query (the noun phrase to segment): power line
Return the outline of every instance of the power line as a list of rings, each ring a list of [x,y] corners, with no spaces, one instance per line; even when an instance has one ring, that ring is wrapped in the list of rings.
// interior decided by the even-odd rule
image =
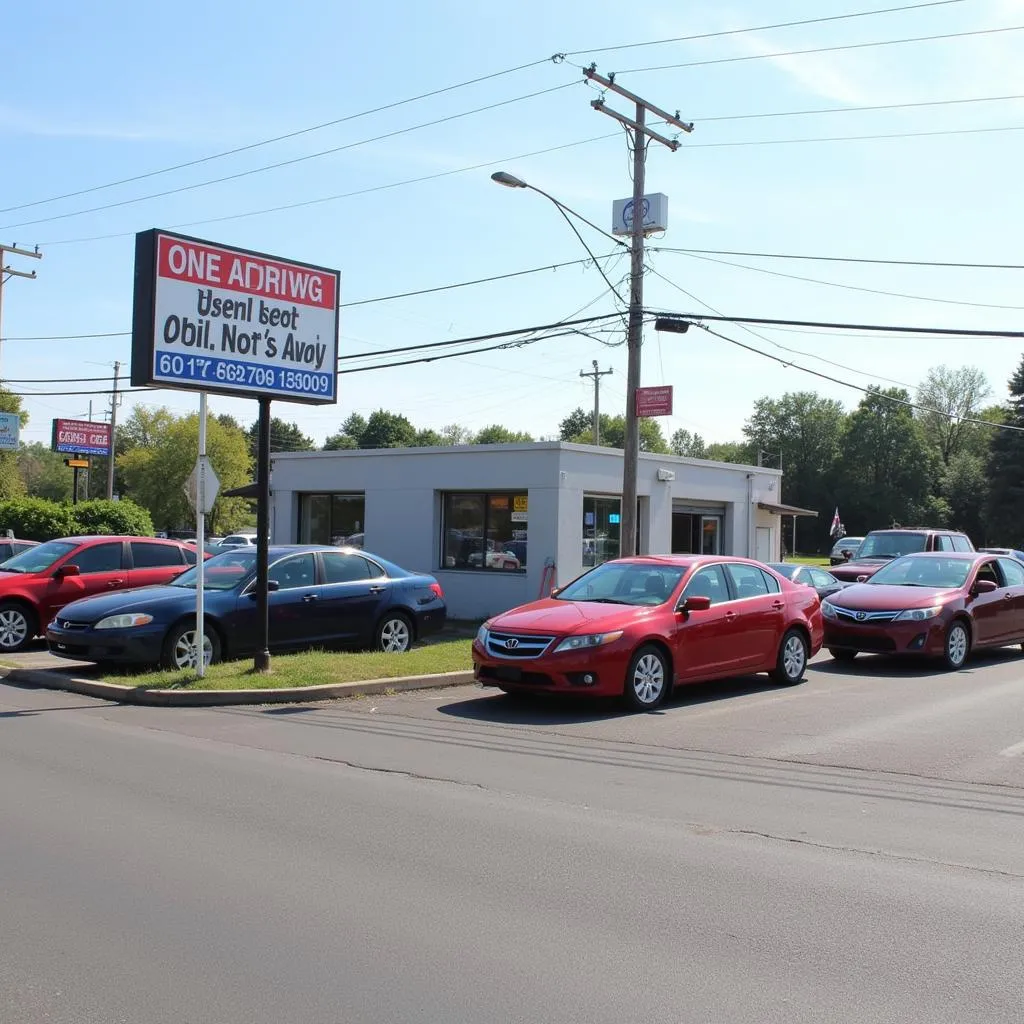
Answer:
[[[1007,26],[997,28],[973,30],[940,34],[819,47],[762,54],[751,54],[694,61],[665,65],[636,68],[618,71],[618,75],[643,73],[766,59],[861,49],[893,45],[981,36],[1022,30],[1024,26]]]
[[[563,56],[576,56],[619,51],[673,43],[696,41],[748,33],[795,27],[902,12],[963,2],[963,0],[932,0],[930,1],[897,7],[783,22],[736,29],[715,31],[627,44],[620,44],[584,50],[569,51]]]
[[[1011,264],[968,262],[958,262],[851,257],[745,251],[699,249],[664,247],[651,247],[653,251],[700,255],[735,256],[753,258],[762,258],[866,264],[968,269],[1024,270],[1024,264]]]
[[[86,377],[64,378],[38,378],[20,379],[6,378],[0,381],[0,385],[5,386],[9,384],[32,384],[41,383],[45,384],[68,383],[83,383],[113,381],[112,375],[105,377]],[[6,340],[22,340],[20,339],[3,339]]]
[[[435,126],[575,86],[578,82],[574,81],[472,109],[354,142],[216,178],[159,192],[84,209],[18,223],[0,226],[0,230],[8,230],[73,218],[89,214],[132,205],[154,199],[161,198],[244,178],[256,174],[293,165],[392,138],[425,128]]]
[[[963,129],[948,129],[860,135],[818,137],[787,139],[776,139],[698,143],[688,143],[687,151],[703,148],[734,148],[856,141],[864,141],[985,134],[1024,130],[1024,125],[1006,125],[983,128]]]
[[[1024,306],[993,303],[985,303],[898,292],[818,279],[769,269],[741,264],[708,256],[690,253],[691,258],[744,270],[797,281],[864,293],[914,300],[979,308],[1013,310],[1023,310]]]

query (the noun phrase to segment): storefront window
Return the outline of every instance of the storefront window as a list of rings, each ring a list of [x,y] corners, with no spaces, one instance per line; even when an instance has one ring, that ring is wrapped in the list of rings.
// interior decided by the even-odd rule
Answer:
[[[362,494],[327,494],[300,494],[300,525],[298,543],[343,545],[363,547],[365,498]]]
[[[590,496],[584,496],[583,509],[583,567],[591,567],[620,556],[620,538],[621,504],[619,498]]]
[[[524,493],[474,493],[448,493],[443,496],[443,510],[442,567],[463,570],[526,571],[527,561],[528,496]]]

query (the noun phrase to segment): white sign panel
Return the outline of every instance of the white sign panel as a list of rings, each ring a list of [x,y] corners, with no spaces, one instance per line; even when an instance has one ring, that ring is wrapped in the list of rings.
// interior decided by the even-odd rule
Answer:
[[[20,427],[20,415],[16,413],[0,412],[0,450],[15,450],[19,449]]]
[[[135,309],[133,329],[132,383],[323,404],[337,401],[338,309],[340,274],[336,271],[154,230],[137,235]]]
[[[644,233],[648,233],[667,230],[667,216],[668,196],[662,193],[656,193],[643,196],[642,222]],[[630,235],[633,228],[633,198],[613,201],[613,222],[612,233],[616,235]]]

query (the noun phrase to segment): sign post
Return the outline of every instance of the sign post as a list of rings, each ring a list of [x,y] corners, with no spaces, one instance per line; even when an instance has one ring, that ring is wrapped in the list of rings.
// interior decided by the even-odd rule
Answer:
[[[259,401],[257,548],[257,605],[261,633],[253,668],[263,673],[270,670],[268,577],[270,474],[270,405],[273,398],[313,404],[335,404],[337,399],[338,316],[340,272],[156,229],[136,235],[135,280],[131,379],[132,385],[164,387],[253,398]]]

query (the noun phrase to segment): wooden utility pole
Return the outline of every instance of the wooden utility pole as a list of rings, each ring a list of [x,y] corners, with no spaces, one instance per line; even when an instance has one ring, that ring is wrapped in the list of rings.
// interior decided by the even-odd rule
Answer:
[[[16,269],[5,263],[6,255],[10,254],[18,256],[38,259],[42,259],[42,253],[38,251],[38,247],[34,250],[20,249],[13,245],[7,246],[0,244],[0,367],[2,367],[3,340],[2,319],[4,286],[11,277],[18,277],[33,280],[37,275],[35,270],[28,272]]]
[[[612,368],[602,371],[598,371],[598,360],[592,360],[593,371],[580,371],[580,377],[592,377],[594,382],[593,442],[596,447],[600,444],[600,377],[614,373]]]

